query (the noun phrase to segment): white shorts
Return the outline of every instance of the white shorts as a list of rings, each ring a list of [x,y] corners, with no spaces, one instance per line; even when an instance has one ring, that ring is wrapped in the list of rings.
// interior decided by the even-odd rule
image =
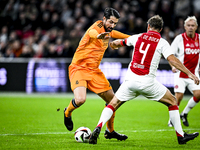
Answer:
[[[151,100],[154,100],[159,101],[165,94],[167,90],[167,88],[156,80],[155,78],[151,78],[143,76],[139,76],[134,74],[135,75],[130,75],[133,77],[126,78],[124,82],[121,85],[117,91],[115,95],[116,96],[118,100],[123,101],[127,101],[135,98],[140,95],[142,95],[147,98]]]
[[[184,93],[186,89],[186,86],[190,92],[193,93],[194,90],[200,90],[200,84],[198,85],[196,85],[192,79],[186,78],[181,78],[177,77],[179,78],[175,78],[174,83],[174,92],[177,92]]]

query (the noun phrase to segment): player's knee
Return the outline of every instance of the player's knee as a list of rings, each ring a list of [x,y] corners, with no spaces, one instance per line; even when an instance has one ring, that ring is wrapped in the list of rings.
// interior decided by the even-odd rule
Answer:
[[[200,93],[198,93],[194,95],[195,99],[199,101],[200,99]]]
[[[80,106],[85,103],[86,99],[86,98],[79,96],[80,97],[76,97],[75,100],[77,106]]]
[[[173,106],[178,104],[177,100],[174,96],[170,99],[169,104],[171,106]]]

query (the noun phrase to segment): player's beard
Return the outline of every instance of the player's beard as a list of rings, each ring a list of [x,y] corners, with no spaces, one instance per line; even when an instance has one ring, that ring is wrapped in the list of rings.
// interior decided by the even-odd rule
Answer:
[[[188,31],[187,34],[188,37],[193,38],[195,36],[195,32],[191,31]]]
[[[104,27],[106,32],[110,32],[114,29],[110,27],[107,28],[104,24]]]

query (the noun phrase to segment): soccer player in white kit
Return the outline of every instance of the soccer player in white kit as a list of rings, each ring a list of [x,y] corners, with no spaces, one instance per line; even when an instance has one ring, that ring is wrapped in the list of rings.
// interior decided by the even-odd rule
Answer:
[[[156,73],[158,66],[160,60],[162,55],[168,60],[170,64],[180,70],[186,74],[197,84],[199,84],[199,80],[198,77],[191,73],[172,53],[169,43],[160,36],[160,32],[163,26],[163,19],[157,15],[150,18],[147,23],[148,23],[147,32],[142,34],[133,35],[126,39],[122,40],[116,40],[110,43],[111,48],[116,49],[122,46],[133,46],[134,50],[132,60],[129,65],[127,73],[124,81],[119,88],[110,103],[103,109],[100,119],[89,140],[90,144],[97,144],[97,139],[103,126],[110,118],[115,111],[125,102],[135,98],[139,95],[142,95],[151,100],[155,100],[164,104],[168,107],[171,123],[172,121],[178,140],[178,144],[185,144],[190,140],[192,140],[200,134],[197,132],[190,134],[184,133],[181,125],[179,113],[179,109],[177,105],[176,99],[167,88],[156,80]]]
[[[189,70],[198,77],[199,77],[199,62],[200,56],[199,58],[200,50],[200,35],[196,33],[197,27],[198,27],[197,20],[195,16],[191,16],[186,19],[184,24],[185,30],[185,32],[177,36],[174,40],[171,45],[171,48],[174,54],[186,67]],[[185,126],[189,126],[189,125],[187,117],[190,110],[199,102],[200,98],[200,85],[196,85],[187,75],[179,71],[174,67],[172,65],[172,70],[175,74],[174,79],[174,88],[175,96],[178,102],[178,106],[183,98],[186,88],[186,86],[193,95],[188,102],[186,106],[182,112],[180,116],[182,121]],[[172,125],[171,123],[169,119],[168,126],[171,127]]]

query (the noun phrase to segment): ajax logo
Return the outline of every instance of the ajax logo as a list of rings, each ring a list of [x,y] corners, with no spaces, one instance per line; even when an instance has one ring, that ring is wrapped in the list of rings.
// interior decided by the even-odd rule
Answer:
[[[0,85],[5,85],[7,81],[7,70],[5,68],[1,68],[0,71]]]

